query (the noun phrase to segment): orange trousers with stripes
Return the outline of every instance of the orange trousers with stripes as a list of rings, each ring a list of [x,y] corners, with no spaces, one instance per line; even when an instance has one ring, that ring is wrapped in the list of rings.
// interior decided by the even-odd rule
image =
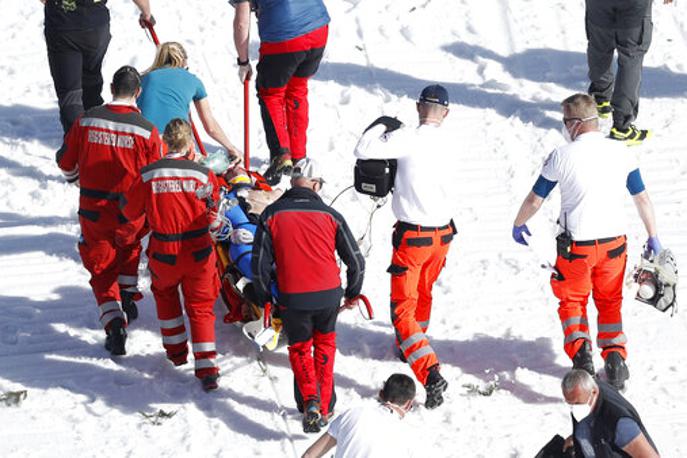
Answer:
[[[590,292],[598,312],[597,346],[602,349],[602,356],[604,360],[609,352],[618,351],[625,359],[627,355],[625,347],[627,339],[622,329],[621,307],[622,303],[622,291],[626,262],[626,236],[619,237],[595,241],[573,242],[571,249],[571,259],[565,259],[559,255],[555,266],[558,272],[552,275],[551,286],[554,294],[559,300],[558,311],[564,334],[564,348],[567,355],[572,359],[585,341],[592,341],[586,310]]]
[[[445,264],[446,257],[454,232],[452,225],[431,230],[419,227],[415,229],[402,228],[397,224],[392,238],[394,247],[391,264],[388,271],[391,275],[391,319],[396,333],[396,343],[418,380],[425,386],[430,367],[439,364],[437,356],[431,346],[426,334],[429,324],[432,302],[432,288]]]

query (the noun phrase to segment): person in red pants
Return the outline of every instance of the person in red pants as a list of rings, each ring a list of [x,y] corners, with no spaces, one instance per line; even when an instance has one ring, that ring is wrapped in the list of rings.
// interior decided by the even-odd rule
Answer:
[[[391,318],[396,334],[396,344],[402,361],[407,362],[426,391],[425,407],[436,408],[444,402],[443,395],[449,383],[440,374],[439,358],[431,346],[427,334],[432,306],[432,288],[445,264],[450,242],[456,232],[453,222],[451,202],[455,201],[454,179],[452,171],[455,141],[448,130],[440,128],[448,112],[449,99],[447,90],[442,85],[430,85],[423,89],[416,105],[420,124],[416,129],[403,128],[399,120],[383,116],[377,119],[364,133],[355,149],[355,156],[361,159],[396,159],[397,165],[391,208],[397,220],[392,238],[393,250],[392,260],[387,272],[391,274]]]
[[[239,77],[242,83],[253,75],[249,55],[250,10],[256,10],[261,45],[256,82],[263,124],[270,153],[270,165],[263,175],[271,186],[277,184],[283,174],[289,174],[293,164],[306,157],[306,133],[308,125],[308,79],[317,72],[327,42],[329,17],[323,0],[229,0],[235,8],[234,29],[234,41],[238,55]]]
[[[56,157],[58,165],[64,173],[68,182],[75,183],[80,187],[79,220],[82,232],[78,247],[84,266],[91,275],[90,283],[100,310],[100,321],[107,333],[106,348],[114,355],[125,355],[126,327],[129,321],[135,319],[138,313],[135,301],[143,298],[137,287],[139,261],[141,250],[140,241],[147,231],[144,218],[124,219],[118,207],[119,196],[131,186],[142,167],[160,158],[161,142],[157,129],[140,114],[135,102],[140,92],[140,76],[134,67],[124,66],[114,74],[111,88],[114,99],[111,103],[88,110],[73,123]]]
[[[288,340],[288,353],[295,380],[295,397],[299,411],[304,412],[303,425],[305,432],[317,432],[327,423],[336,402],[334,387],[334,363],[336,348],[335,326],[342,293],[339,267],[335,255],[336,251],[347,266],[347,287],[343,293],[345,306],[354,307],[362,287],[364,272],[364,258],[343,217],[321,200],[317,193],[321,188],[323,180],[314,170],[312,161],[307,159],[294,169],[291,181],[292,188],[264,210],[259,219],[253,246],[252,263],[254,291],[259,304],[272,302],[271,284],[273,270],[275,270],[278,295],[276,302]]]
[[[166,126],[163,137],[169,152],[165,157],[143,168],[139,177],[121,201],[123,215],[132,220],[145,214],[152,232],[147,252],[152,281],[151,288],[154,294],[164,347],[168,357],[176,367],[187,362],[188,350],[186,330],[179,291],[183,293],[184,305],[190,325],[196,377],[200,378],[206,391],[218,388],[219,370],[215,362],[216,354],[214,327],[215,319],[213,307],[219,292],[219,282],[216,274],[214,249],[209,233],[210,215],[208,211],[218,201],[218,185],[216,177],[209,169],[194,162],[194,143],[189,122],[176,118]]]
[[[653,207],[641,177],[636,158],[620,143],[606,138],[599,130],[598,115],[595,101],[590,95],[576,94],[562,101],[563,115],[563,133],[569,143],[554,150],[545,161],[541,173],[532,190],[525,199],[515,219],[512,234],[516,242],[527,245],[526,235],[531,235],[526,223],[538,211],[546,197],[560,182],[561,210],[558,222],[560,230],[557,240],[558,255],[551,281],[552,292],[559,300],[558,314],[563,328],[565,353],[573,360],[573,369],[583,369],[595,376],[590,331],[586,310],[590,292],[598,312],[597,345],[601,348],[605,371],[609,382],[617,388],[622,389],[628,376],[626,342],[621,313],[623,283],[626,264],[626,229],[624,205],[627,190],[631,194],[649,237],[646,246],[649,253],[658,254],[662,249],[657,234]]]

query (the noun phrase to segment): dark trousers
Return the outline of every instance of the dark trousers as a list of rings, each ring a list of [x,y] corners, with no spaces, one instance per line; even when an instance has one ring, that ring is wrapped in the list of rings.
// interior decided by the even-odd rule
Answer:
[[[303,411],[305,401],[314,400],[319,401],[322,415],[327,415],[332,412],[336,401],[334,386],[334,375],[333,371],[336,348],[335,326],[338,313],[338,305],[323,309],[315,310],[295,310],[288,308],[280,309],[280,314],[289,345],[288,349],[290,362],[294,373],[294,395],[298,410]]]
[[[104,104],[101,96],[103,81],[101,72],[102,62],[108,47],[111,37],[108,24],[101,27],[87,30],[69,31],[58,31],[46,29],[45,34],[50,70],[58,100],[61,121],[65,134],[72,124],[85,110]]]
[[[271,159],[282,154],[289,154],[295,161],[306,157],[307,130],[309,119],[308,90],[308,81],[316,72],[323,56],[328,34],[328,26],[324,26],[302,36],[278,43],[262,43],[260,49],[260,57],[257,67],[257,77],[256,82],[263,123]]]
[[[602,3],[604,2],[589,2],[586,17],[586,31],[588,42],[587,54],[590,84],[588,93],[596,98],[597,103],[610,100],[613,110],[614,128],[626,130],[638,115],[639,97],[643,59],[650,46],[652,35],[652,24],[650,12],[638,22],[631,22],[632,27],[626,27],[621,24],[601,26],[596,20],[599,16],[590,10],[589,3]],[[612,70],[613,56],[617,50],[617,73]]]

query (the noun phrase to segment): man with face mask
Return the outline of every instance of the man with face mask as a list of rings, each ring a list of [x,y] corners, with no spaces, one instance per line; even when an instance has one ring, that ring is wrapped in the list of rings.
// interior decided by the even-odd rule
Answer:
[[[564,449],[574,447],[574,457],[619,457],[624,456],[650,458],[659,457],[658,451],[634,407],[615,389],[602,381],[596,382],[586,371],[573,369],[564,376],[561,386],[564,398],[570,408],[573,425],[573,433],[566,442]]]
[[[646,243],[647,254],[658,254],[662,249],[657,234],[653,206],[643,183],[636,160],[621,143],[606,138],[599,132],[595,100],[586,94],[576,94],[563,101],[563,132],[569,143],[554,150],[545,161],[540,175],[532,190],[525,199],[515,219],[512,234],[517,243],[528,245],[525,235],[531,235],[526,223],[539,209],[556,184],[560,183],[561,211],[558,223],[561,229],[557,239],[558,256],[551,282],[553,293],[560,301],[558,311],[564,333],[564,349],[573,362],[573,369],[583,369],[594,375],[590,332],[585,308],[591,291],[599,314],[597,344],[601,349],[609,382],[621,390],[629,374],[625,361],[627,354],[625,347],[627,339],[622,329],[622,290],[626,261],[626,245],[624,207],[625,187],[630,192],[649,237]]]

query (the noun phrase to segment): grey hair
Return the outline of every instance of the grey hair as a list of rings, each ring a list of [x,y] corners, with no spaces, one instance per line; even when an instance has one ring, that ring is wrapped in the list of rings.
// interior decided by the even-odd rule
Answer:
[[[564,393],[568,393],[579,386],[587,391],[590,391],[598,386],[592,377],[587,371],[580,369],[573,369],[564,376],[561,385],[561,387]]]

